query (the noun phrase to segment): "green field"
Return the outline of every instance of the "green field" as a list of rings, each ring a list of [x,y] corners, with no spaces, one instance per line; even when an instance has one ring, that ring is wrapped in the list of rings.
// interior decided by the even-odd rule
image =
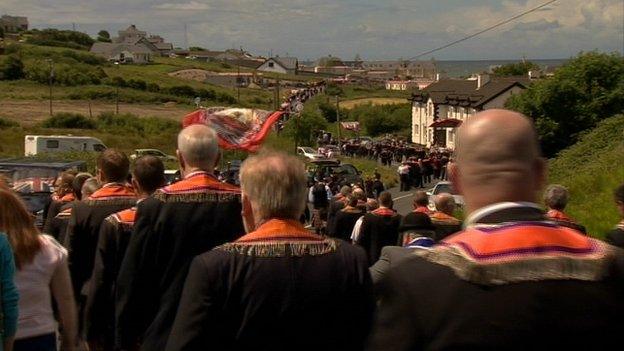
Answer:
[[[560,153],[557,158],[550,161],[550,174],[549,183],[556,183],[564,185],[570,190],[571,196],[567,212],[580,223],[586,226],[589,233],[593,236],[601,238],[620,220],[613,199],[613,192],[617,186],[624,182],[624,114],[604,120],[595,129],[586,133],[578,143]]]

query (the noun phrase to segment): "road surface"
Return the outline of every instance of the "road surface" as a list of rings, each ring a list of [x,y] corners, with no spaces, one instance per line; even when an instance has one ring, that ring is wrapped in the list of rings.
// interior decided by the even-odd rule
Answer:
[[[394,202],[394,209],[397,210],[399,214],[403,215],[407,214],[413,210],[412,202],[414,193],[419,190],[427,191],[435,186],[438,181],[437,180],[422,188],[413,188],[409,191],[403,192],[400,191],[398,186],[393,188],[387,189],[392,195]]]

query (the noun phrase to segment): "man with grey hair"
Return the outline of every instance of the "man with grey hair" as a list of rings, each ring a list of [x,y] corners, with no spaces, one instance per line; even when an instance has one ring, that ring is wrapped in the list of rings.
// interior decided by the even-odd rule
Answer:
[[[306,178],[304,164],[295,157],[277,153],[270,153],[250,157],[243,163],[240,174],[243,206],[242,216],[247,234],[237,240],[220,246],[194,259],[188,275],[171,335],[166,350],[172,351],[185,350],[361,350],[368,332],[374,306],[365,253],[362,249],[337,239],[321,237],[306,230],[298,221],[306,202]],[[317,332],[320,325],[324,330],[321,337]]]
[[[190,125],[179,133],[177,155],[183,179],[176,183],[157,190],[154,194],[138,204],[135,225],[118,277],[116,304],[116,347],[120,349],[134,349],[140,343],[140,350],[164,350],[175,316],[187,272],[193,257],[240,236],[244,230],[241,218],[241,202],[240,189],[232,185],[219,182],[213,175],[219,152],[216,135],[212,129],[204,125]]]
[[[550,184],[544,193],[544,202],[548,209],[546,216],[559,224],[579,231],[585,234],[586,232],[585,227],[579,224],[573,219],[567,215],[564,211],[569,200],[569,194],[568,189],[561,185],[557,184]]]
[[[453,196],[448,193],[442,193],[434,196],[434,203],[437,210],[429,215],[435,228],[435,240],[439,241],[461,230],[461,221],[453,216],[456,208],[456,203]]]
[[[457,160],[448,172],[455,189],[464,196],[467,214],[464,231],[449,237],[429,250],[416,251],[411,257],[389,270],[381,284],[375,331],[370,346],[371,350],[536,349],[615,349],[620,347],[624,325],[624,280],[623,253],[614,247],[548,220],[536,201],[546,178],[546,162],[540,156],[536,132],[530,119],[512,111],[492,109],[481,112],[469,118],[458,130],[456,149]]]

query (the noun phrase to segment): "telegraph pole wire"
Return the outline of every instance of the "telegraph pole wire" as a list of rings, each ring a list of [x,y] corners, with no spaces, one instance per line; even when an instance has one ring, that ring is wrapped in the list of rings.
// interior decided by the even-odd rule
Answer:
[[[505,20],[488,27],[475,33],[442,46],[422,53],[411,58],[407,61],[411,61],[421,57],[444,49],[475,37],[496,28],[506,24],[526,15],[530,13],[534,12],[555,2],[559,0],[551,0],[538,6],[523,12]]]

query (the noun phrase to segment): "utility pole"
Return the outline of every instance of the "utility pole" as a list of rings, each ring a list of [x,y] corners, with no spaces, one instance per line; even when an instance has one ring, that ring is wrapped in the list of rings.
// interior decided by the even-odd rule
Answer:
[[[119,113],[119,80],[115,86],[116,86],[116,115],[120,114]],[[119,61],[115,62],[115,66],[117,67],[117,74],[119,74]]]
[[[51,117],[53,115],[52,100],[52,86],[54,77],[54,73],[53,60],[51,59],[47,59],[50,68],[49,77],[49,113]]]
[[[341,150],[342,150],[342,137],[340,120],[339,103],[339,97],[340,96],[336,95],[336,115],[338,127],[338,137],[339,139],[338,144]]]
[[[240,103],[240,88],[241,84],[240,69],[240,61],[237,61],[237,77],[236,81],[237,93],[237,99],[239,105]]]
[[[278,79],[276,79],[276,86],[275,107],[275,111],[279,110],[281,104],[280,93],[280,80]]]

